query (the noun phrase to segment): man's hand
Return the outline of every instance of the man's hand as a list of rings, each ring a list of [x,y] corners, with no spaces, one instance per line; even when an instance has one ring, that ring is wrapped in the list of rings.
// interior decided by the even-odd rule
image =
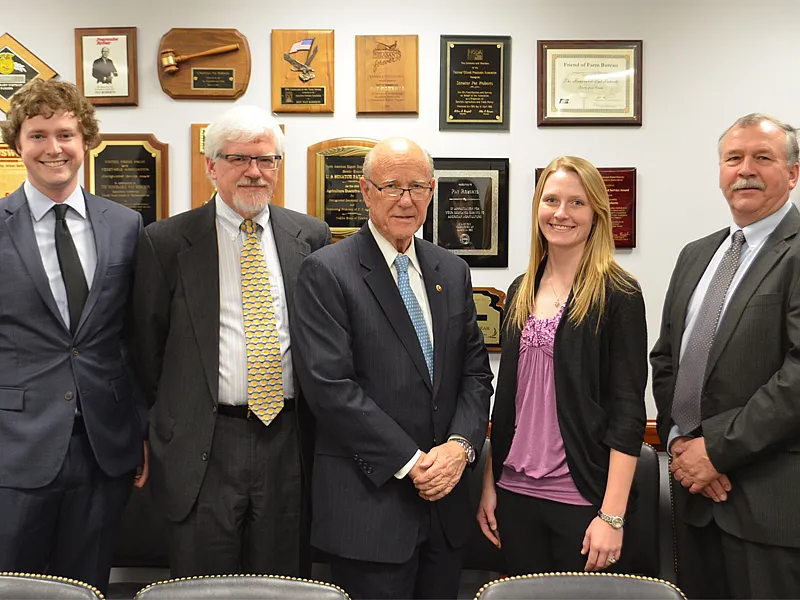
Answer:
[[[680,482],[682,486],[688,488],[691,493],[698,493],[713,481],[719,478],[719,474],[707,455],[704,437],[698,437],[686,441],[682,439],[672,444],[673,459],[670,466],[671,471],[676,480]]]
[[[146,485],[149,477],[149,443],[146,439],[143,443],[144,457],[143,465],[137,468],[134,480],[134,488],[141,489]]]
[[[700,491],[702,495],[716,502],[722,502],[727,500],[727,494],[732,488],[729,478],[724,474],[720,474],[718,478],[714,480],[708,485]]]
[[[420,497],[429,501],[436,501],[450,493],[460,479],[466,465],[466,458],[464,448],[454,441],[450,441],[435,447],[414,466],[409,474],[419,492]],[[418,466],[423,473],[414,474]]]

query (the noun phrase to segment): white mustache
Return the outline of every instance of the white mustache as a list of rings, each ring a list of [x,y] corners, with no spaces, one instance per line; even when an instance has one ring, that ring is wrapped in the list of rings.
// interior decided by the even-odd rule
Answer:
[[[764,191],[766,187],[764,183],[754,178],[749,178],[747,179],[742,179],[738,180],[731,186],[730,190],[735,191],[745,189],[755,189],[759,190]]]
[[[237,187],[245,186],[252,187],[269,187],[269,183],[265,180],[261,178],[253,178],[245,177],[237,183]]]

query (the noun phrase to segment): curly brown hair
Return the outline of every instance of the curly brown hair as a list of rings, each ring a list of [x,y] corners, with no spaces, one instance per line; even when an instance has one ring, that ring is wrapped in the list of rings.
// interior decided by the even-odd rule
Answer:
[[[49,118],[57,111],[62,110],[73,115],[77,118],[84,142],[90,150],[100,143],[99,127],[94,108],[74,84],[62,81],[44,80],[37,78],[27,84],[11,97],[7,120],[0,122],[0,132],[5,143],[15,152],[19,154],[17,146],[22,125],[25,120],[39,115]]]

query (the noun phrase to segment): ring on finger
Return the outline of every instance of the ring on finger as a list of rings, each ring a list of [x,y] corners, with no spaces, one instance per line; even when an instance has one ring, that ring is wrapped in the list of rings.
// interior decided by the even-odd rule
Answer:
[[[616,563],[616,558],[612,556],[609,556],[607,560],[608,565],[609,564],[613,564]]]

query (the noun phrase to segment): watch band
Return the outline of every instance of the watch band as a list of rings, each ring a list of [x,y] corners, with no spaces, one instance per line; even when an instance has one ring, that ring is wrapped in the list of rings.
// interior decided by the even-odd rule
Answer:
[[[612,528],[616,529],[620,529],[624,526],[626,521],[624,517],[612,515],[605,514],[602,510],[598,510],[597,515],[600,519],[609,524]]]
[[[465,451],[465,457],[467,464],[472,464],[475,459],[475,452],[473,447],[471,443],[467,440],[463,438],[458,437],[454,437],[449,441],[453,441],[460,445]]]

